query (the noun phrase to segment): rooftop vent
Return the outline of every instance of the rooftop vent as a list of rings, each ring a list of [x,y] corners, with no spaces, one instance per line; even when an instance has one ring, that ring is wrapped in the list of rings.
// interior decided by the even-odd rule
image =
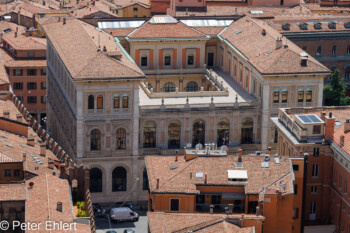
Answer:
[[[178,168],[180,166],[178,165],[174,165],[176,166],[172,166],[171,165],[170,170],[174,170]]]
[[[274,158],[276,164],[280,164],[280,159],[277,157]]]
[[[264,29],[262,29],[262,35],[265,36],[266,34],[266,30]]]
[[[349,130],[350,132],[350,119],[348,119],[350,118],[346,119],[344,126],[344,131],[346,134]]]
[[[196,172],[196,179],[203,179],[204,175],[203,172]]]
[[[242,33],[242,30],[240,30],[236,32],[236,35]]]
[[[264,168],[269,168],[269,163],[267,162],[261,162],[261,167]]]
[[[280,37],[276,39],[276,50],[282,47],[282,37]]]

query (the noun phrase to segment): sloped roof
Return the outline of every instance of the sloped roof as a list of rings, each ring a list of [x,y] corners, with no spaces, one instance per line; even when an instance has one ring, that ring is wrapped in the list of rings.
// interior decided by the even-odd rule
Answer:
[[[55,49],[70,73],[73,79],[104,79],[127,78],[143,78],[144,74],[133,61],[129,60],[125,54],[123,54],[112,36],[102,31],[98,31],[95,27],[76,19],[70,17],[66,19],[66,24],[57,21],[49,20],[43,23],[42,27],[43,27],[48,39],[53,45]],[[121,59],[116,59],[108,56],[107,52],[116,52],[122,54]],[[105,46],[106,52],[102,51]]]
[[[243,17],[230,25],[220,36],[242,53],[257,70],[263,74],[299,73],[330,73],[329,69],[327,68],[311,56],[308,57],[307,66],[302,66],[300,62],[300,53],[304,51],[292,42],[285,38],[283,38],[283,45],[287,45],[276,50],[276,39],[282,37],[282,35],[264,22],[248,17]],[[263,30],[267,33],[263,35]]]

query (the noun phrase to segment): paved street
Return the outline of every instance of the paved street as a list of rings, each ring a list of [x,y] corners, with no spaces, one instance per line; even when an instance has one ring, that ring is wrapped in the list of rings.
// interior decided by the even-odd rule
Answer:
[[[139,215],[139,221],[135,222],[128,222],[116,223],[111,221],[111,229],[107,219],[108,218],[95,218],[96,223],[97,233],[104,233],[108,230],[114,230],[118,233],[122,233],[126,229],[132,229],[137,233],[146,233],[147,231],[147,223],[148,219],[145,211],[136,211]]]

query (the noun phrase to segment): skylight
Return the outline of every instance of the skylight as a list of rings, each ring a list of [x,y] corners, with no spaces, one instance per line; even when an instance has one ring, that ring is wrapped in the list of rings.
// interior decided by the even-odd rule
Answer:
[[[247,181],[248,177],[247,172],[247,170],[227,170],[228,174],[228,180],[234,182],[242,182]]]
[[[323,122],[317,115],[313,114],[311,115],[296,115],[296,117],[300,119],[301,122],[305,124],[314,123],[323,123]]]

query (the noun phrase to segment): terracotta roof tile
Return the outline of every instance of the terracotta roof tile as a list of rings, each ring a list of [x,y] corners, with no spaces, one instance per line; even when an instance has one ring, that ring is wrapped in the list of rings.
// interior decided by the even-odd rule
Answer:
[[[27,191],[26,184],[22,183],[23,184],[0,184],[0,201],[23,201],[27,200]]]
[[[195,29],[207,35],[217,35],[226,27],[224,26],[213,27],[209,26],[211,27],[192,27]]]
[[[129,34],[134,30],[136,29],[134,28],[118,28],[114,29],[107,29],[103,30],[115,37],[125,37]]]
[[[10,44],[14,49],[19,50],[39,50],[46,51],[46,40],[45,38],[41,38],[29,37],[25,36],[18,32],[16,38],[15,35],[15,30],[10,32],[3,35],[3,40]]]
[[[261,21],[247,17],[243,17],[230,25],[220,36],[226,40],[243,54],[253,66],[263,74],[295,73],[330,73],[329,69],[310,56],[308,58],[307,66],[302,66],[300,60],[300,53],[304,51],[292,42],[284,38],[283,44],[287,43],[287,47],[282,46],[282,47],[276,50],[276,39],[282,37],[280,33]],[[255,46],[247,46],[247,44],[251,44]],[[266,35],[262,34],[265,29]]]

